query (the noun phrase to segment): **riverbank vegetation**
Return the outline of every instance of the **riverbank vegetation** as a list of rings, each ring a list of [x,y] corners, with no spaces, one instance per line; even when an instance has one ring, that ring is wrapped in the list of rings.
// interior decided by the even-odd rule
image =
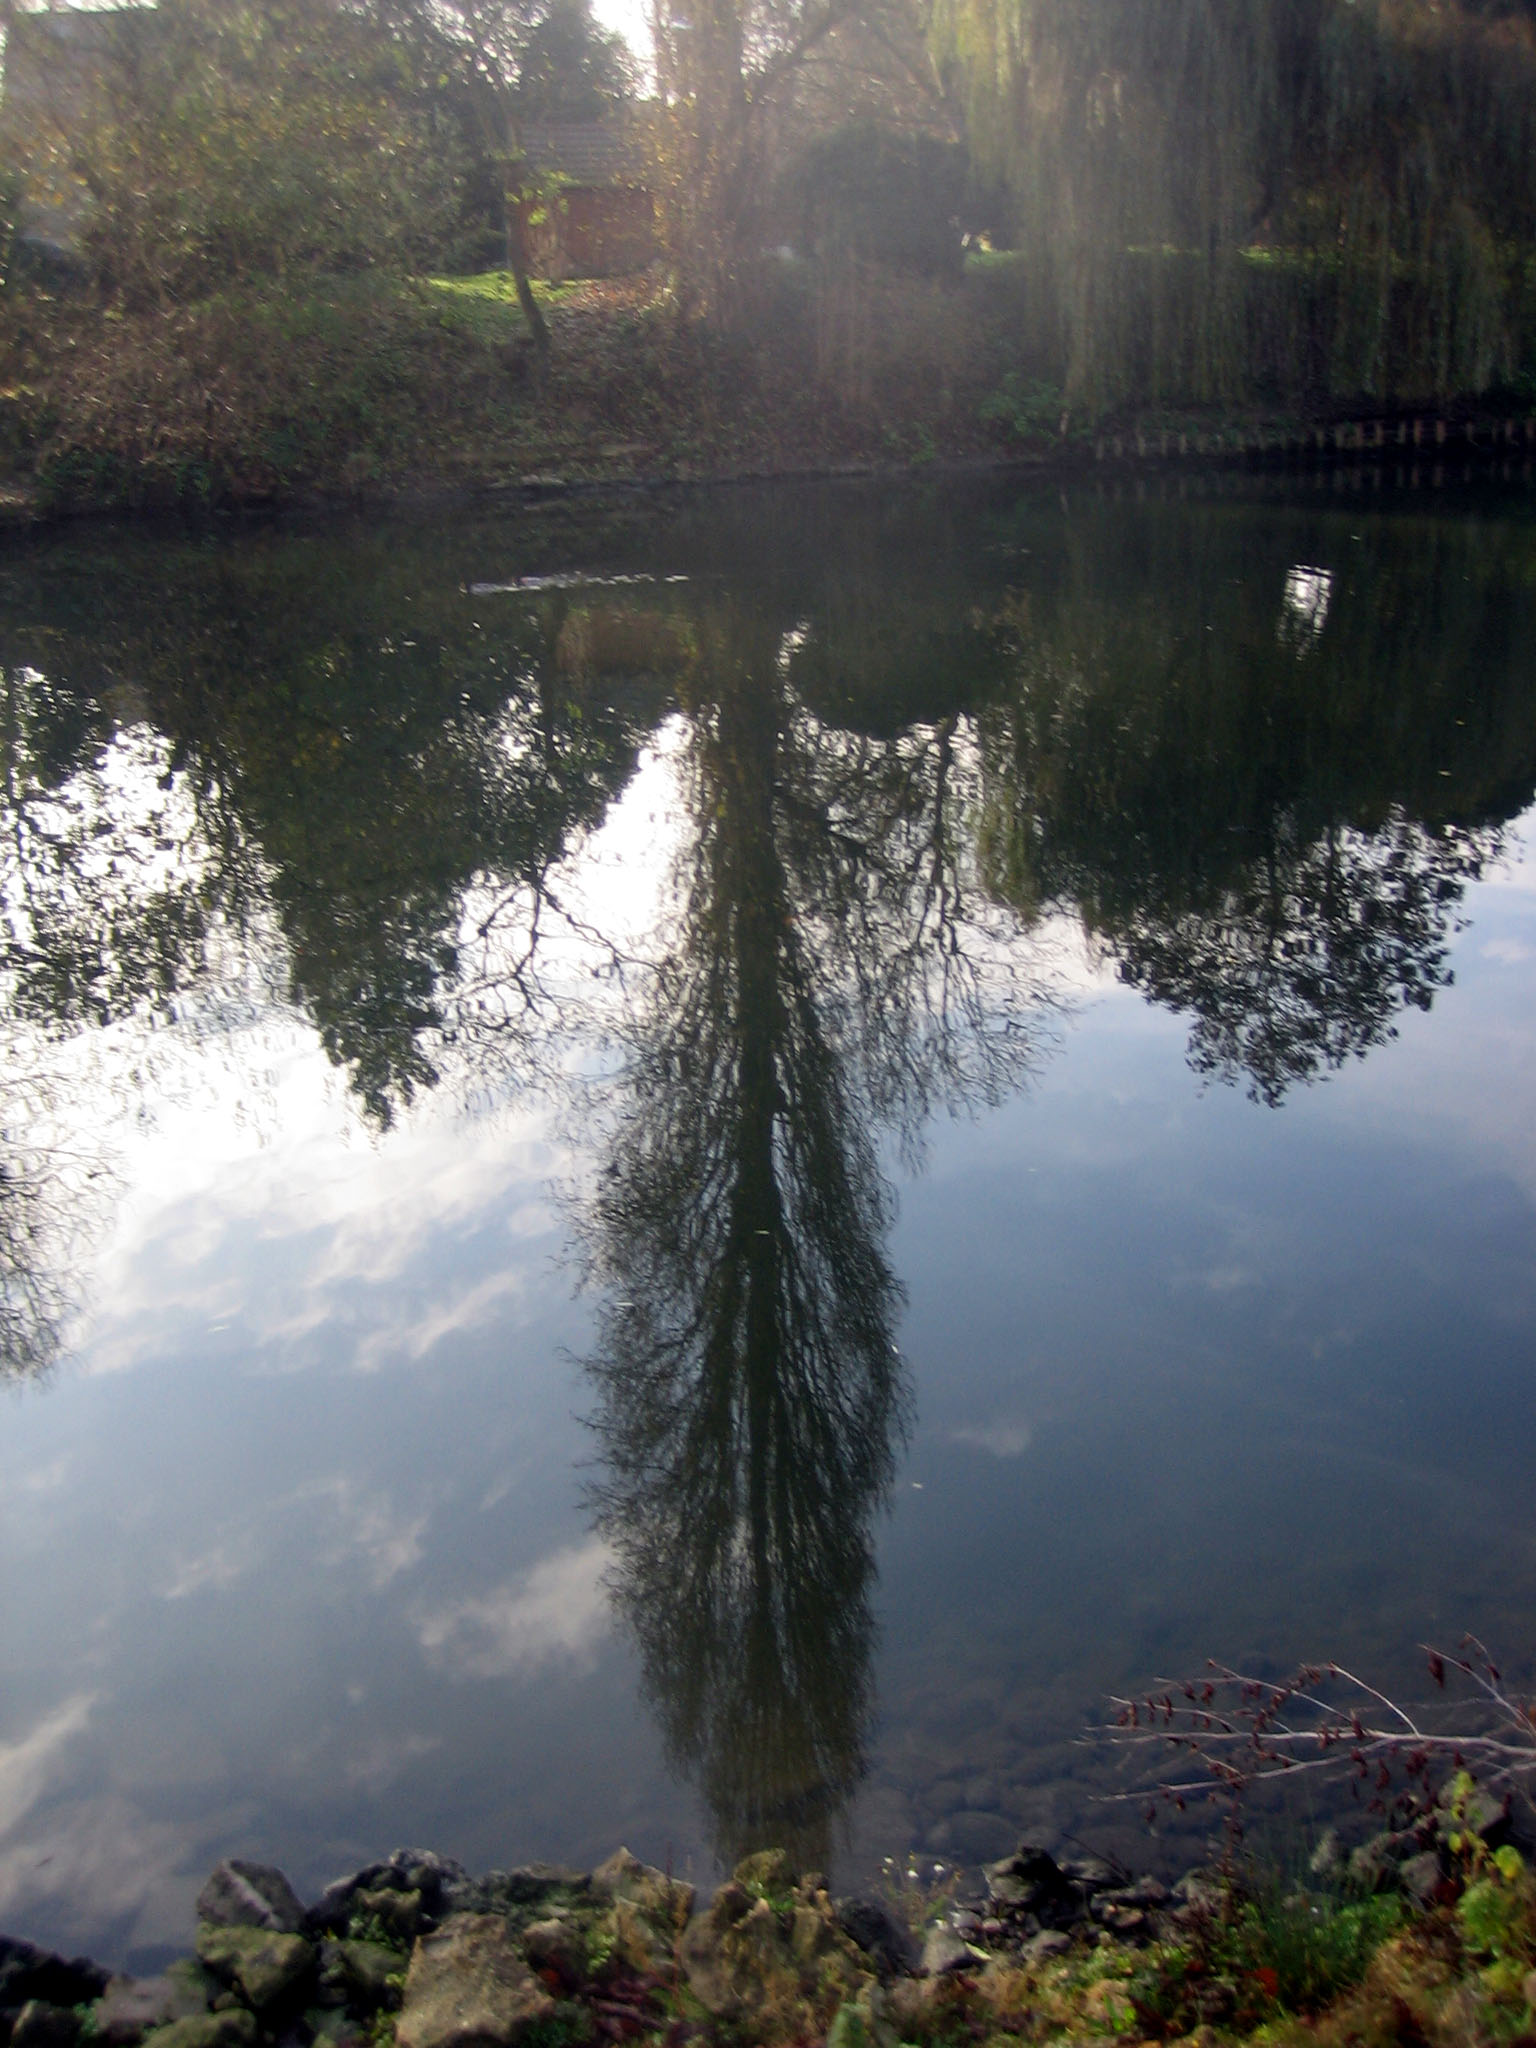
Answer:
[[[1536,363],[1536,19],[1523,0],[1122,0],[784,0],[657,10],[652,78],[573,0],[163,0],[153,8],[18,13],[11,28],[4,101],[6,260],[0,303],[0,449],[17,499],[51,509],[106,503],[224,502],[560,477],[717,474],[1090,448],[1112,429],[1151,423],[1192,437],[1240,423],[1530,411]],[[611,261],[560,243],[574,178],[538,139],[553,121],[601,133],[627,195],[653,212],[654,236]],[[604,283],[541,285],[540,267],[618,271]]]
[[[550,363],[541,374],[525,335],[509,272],[467,279],[403,278],[374,273],[250,287],[151,312],[83,306],[66,297],[34,298],[11,341],[0,427],[11,474],[50,511],[97,505],[257,503],[315,491],[354,497],[528,482],[775,473],[854,463],[898,464],[1007,449],[1012,429],[986,412],[1002,347],[997,307],[980,291],[969,314],[970,358],[957,345],[952,309],[921,289],[903,293],[861,369],[861,391],[826,390],[815,377],[815,308],[799,277],[784,276],[772,325],[727,335],[678,321],[643,280],[535,288],[552,336]]]
[[[780,1850],[749,1856],[702,1907],[692,1887],[620,1850],[590,1874],[538,1865],[472,1877],[460,1864],[424,1851],[404,1851],[333,1883],[307,1908],[278,1869],[240,1861],[221,1863],[198,1895],[195,1955],[142,1982],[0,1937],[0,1982],[10,2043],[113,2041],[121,2048],[252,2048],[292,2040],[329,2048],[450,2048],[468,2038],[492,2048],[593,2048],[619,2040],[670,2048],[1038,2048],[1084,2041],[1262,2044],[1262,2048],[1372,2048],[1394,2042],[1482,2048],[1529,2039],[1536,1998],[1536,1888],[1518,1851],[1465,1832],[1454,1850],[1443,1844],[1440,1896],[1417,1904],[1399,1894],[1197,1871],[1172,1890],[1083,1858],[1065,1865],[1030,1847],[984,1873],[993,1899],[1037,1878],[1061,1893],[1052,1926],[1019,1944],[995,1915],[978,1930],[974,1912],[922,1920],[922,1893],[897,1902],[918,1909],[910,1924],[874,1895],[833,1900],[819,1874],[800,1875]]]

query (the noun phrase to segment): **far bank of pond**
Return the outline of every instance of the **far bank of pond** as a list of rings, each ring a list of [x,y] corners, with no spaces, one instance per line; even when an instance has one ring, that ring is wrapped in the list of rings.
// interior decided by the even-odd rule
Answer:
[[[1068,475],[1107,465],[1241,463],[1308,469],[1344,461],[1377,470],[1525,473],[1536,429],[1527,394],[1510,389],[1457,400],[1346,398],[1072,405],[1021,354],[1016,279],[982,269],[952,287],[917,278],[888,279],[846,333],[782,281],[763,316],[726,334],[681,322],[650,279],[555,289],[550,296],[551,353],[545,366],[531,352],[504,278],[404,282],[379,276],[313,281],[300,293],[250,288],[215,301],[140,312],[17,288],[0,311],[0,517],[14,524],[85,511],[317,504],[374,506],[587,488],[856,473],[890,476],[987,464],[1046,468]]]

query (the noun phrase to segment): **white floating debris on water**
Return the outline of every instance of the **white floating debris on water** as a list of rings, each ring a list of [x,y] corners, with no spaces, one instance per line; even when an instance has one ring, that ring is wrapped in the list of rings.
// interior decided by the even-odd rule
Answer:
[[[783,633],[776,659],[776,666],[781,674],[787,674],[794,655],[807,644],[812,634],[812,622],[803,618]]]
[[[1297,565],[1288,570],[1283,593],[1282,640],[1295,637],[1298,630],[1310,640],[1321,635],[1327,616],[1333,583],[1333,571],[1310,565]]]
[[[467,585],[467,594],[473,596],[526,593],[592,587],[619,587],[662,582],[669,585],[689,582],[689,578],[682,574],[670,574],[660,578],[648,573],[620,573],[606,576],[580,572],[556,572],[546,575],[532,575],[505,582],[477,582]]]

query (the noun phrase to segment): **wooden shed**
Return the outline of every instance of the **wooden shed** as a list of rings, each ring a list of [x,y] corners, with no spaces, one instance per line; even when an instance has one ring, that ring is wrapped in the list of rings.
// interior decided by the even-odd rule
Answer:
[[[622,276],[644,269],[657,254],[654,202],[650,182],[649,155],[640,123],[632,116],[590,122],[527,124],[522,133],[526,173],[540,188],[521,203],[526,244],[533,273],[552,279]]]

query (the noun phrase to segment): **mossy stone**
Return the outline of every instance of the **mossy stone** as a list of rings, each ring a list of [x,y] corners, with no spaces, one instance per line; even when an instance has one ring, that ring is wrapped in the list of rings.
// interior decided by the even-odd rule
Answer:
[[[258,2030],[254,2015],[243,2009],[214,2014],[189,2016],[157,2029],[145,2036],[143,2048],[257,2048]]]
[[[296,1990],[315,1967],[315,1951],[303,1937],[259,1928],[238,1926],[222,1927],[202,1924],[198,1927],[195,1946],[199,1959],[218,1976],[233,1983],[253,2008],[260,2010]]]
[[[348,1990],[357,2002],[373,2006],[396,2003],[407,1965],[407,1956],[399,1950],[382,1943],[364,1940],[338,1940],[333,1945]]]
[[[794,1890],[796,1882],[796,1874],[788,1856],[782,1849],[763,1850],[744,1858],[736,1867],[733,1874],[735,1881],[764,1896],[782,1896]]]

